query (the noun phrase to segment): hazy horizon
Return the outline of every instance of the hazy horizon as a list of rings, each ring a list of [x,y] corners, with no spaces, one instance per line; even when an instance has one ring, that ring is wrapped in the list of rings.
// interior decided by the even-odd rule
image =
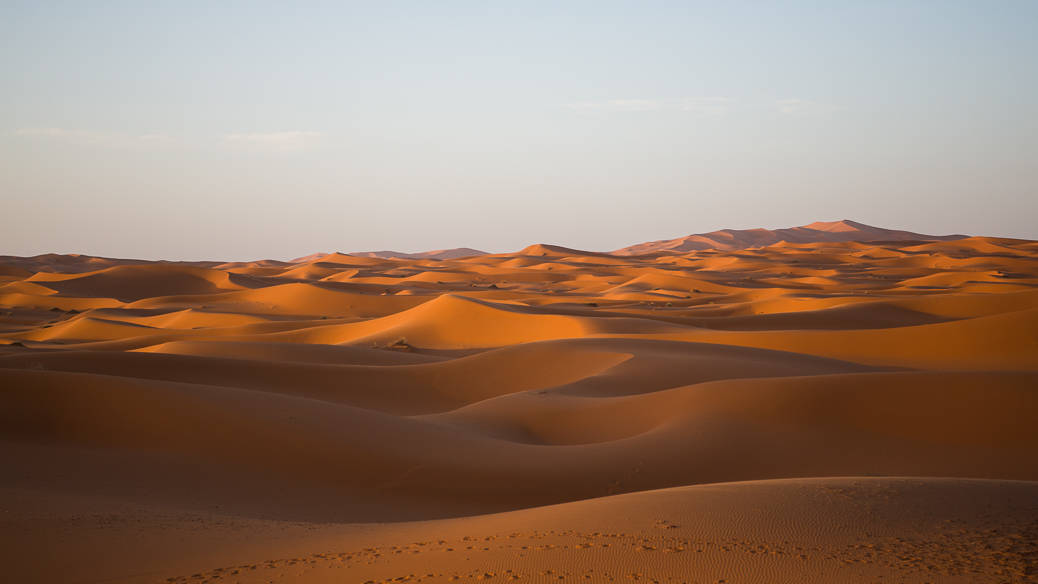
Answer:
[[[416,253],[467,248],[486,253],[505,253],[516,252],[528,246],[540,244],[561,246],[553,242],[529,242],[514,249],[484,249],[471,246],[452,246],[436,248],[416,249],[411,250],[407,249],[332,249],[316,250],[305,254],[290,256],[244,257],[229,258],[225,257],[184,257],[178,258],[138,256],[105,256],[122,259],[138,259],[166,261],[254,261],[266,259],[285,260],[291,260],[323,253],[341,253],[354,254],[387,252],[410,253]],[[627,245],[604,249],[579,248],[575,246],[563,246],[569,248],[595,252],[610,252],[619,250],[630,245],[669,241],[686,237],[697,233],[684,233],[671,238],[658,238],[636,242],[631,242]],[[927,235],[974,235],[974,233],[924,233],[911,229],[902,229],[865,224],[866,226],[905,231],[912,231]],[[87,255],[102,255],[72,251],[68,252],[52,251],[30,255],[45,255],[49,253]],[[809,223],[801,225],[790,225],[786,227],[773,227],[773,231],[793,227],[807,227]],[[855,220],[845,218],[821,222],[825,223]],[[721,227],[704,233],[730,229],[730,227]],[[745,229],[755,229],[761,227],[748,227]],[[1,253],[0,255],[18,255]]]
[[[0,193],[0,255],[64,253],[174,260],[291,258],[324,251],[421,251],[461,246],[502,253],[540,242],[605,252],[632,244],[722,229],[781,228],[842,219],[922,233],[1037,238],[1038,44],[1032,29],[1038,10],[1035,2],[731,3],[608,2],[532,3],[510,6],[462,2],[280,5],[255,3],[67,4],[8,2],[0,10]]]

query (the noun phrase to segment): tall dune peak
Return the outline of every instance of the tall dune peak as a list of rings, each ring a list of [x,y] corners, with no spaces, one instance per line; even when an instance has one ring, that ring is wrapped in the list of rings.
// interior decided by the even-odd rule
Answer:
[[[818,231],[837,232],[860,231],[865,230],[880,229],[875,227],[847,219],[835,221],[817,221],[801,227],[808,229],[813,229]]]
[[[795,243],[808,243],[862,241],[946,241],[966,238],[966,235],[932,235],[877,227],[847,219],[835,221],[820,221],[796,227],[772,230],[760,228],[750,229],[725,229],[666,240],[652,241],[633,245],[613,251],[617,255],[639,255],[656,253],[681,252],[712,249],[728,251],[771,245],[782,242]]]

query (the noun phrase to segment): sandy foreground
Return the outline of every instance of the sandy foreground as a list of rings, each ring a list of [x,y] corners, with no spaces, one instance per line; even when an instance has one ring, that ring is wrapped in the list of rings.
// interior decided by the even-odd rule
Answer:
[[[1038,580],[1038,242],[977,237],[950,241],[782,243],[744,250],[702,250],[618,256],[536,244],[517,253],[449,259],[360,257],[330,254],[291,261],[166,263],[61,255],[0,259],[0,578],[12,582],[494,582],[1028,582]]]

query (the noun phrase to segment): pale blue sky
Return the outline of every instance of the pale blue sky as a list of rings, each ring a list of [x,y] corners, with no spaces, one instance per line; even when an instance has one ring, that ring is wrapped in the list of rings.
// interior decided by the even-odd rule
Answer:
[[[67,252],[168,259],[283,259],[317,251],[383,249],[416,250],[460,246],[507,252],[538,241],[599,250],[722,228],[781,227],[841,218],[925,232],[1038,237],[1038,2],[326,2],[0,2],[0,254]]]

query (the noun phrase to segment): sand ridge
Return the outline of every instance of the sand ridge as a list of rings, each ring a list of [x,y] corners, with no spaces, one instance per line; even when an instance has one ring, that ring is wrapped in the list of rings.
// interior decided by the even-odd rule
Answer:
[[[156,262],[75,256],[0,257],[0,455],[5,565],[19,582],[440,582],[476,580],[718,582],[878,581],[1009,582],[1034,580],[1038,559],[1038,244],[1022,240],[957,236],[939,238],[836,221],[777,231],[715,232],[717,236],[611,254],[538,244],[515,253],[487,254],[465,249],[423,253],[316,254],[287,262]]]

